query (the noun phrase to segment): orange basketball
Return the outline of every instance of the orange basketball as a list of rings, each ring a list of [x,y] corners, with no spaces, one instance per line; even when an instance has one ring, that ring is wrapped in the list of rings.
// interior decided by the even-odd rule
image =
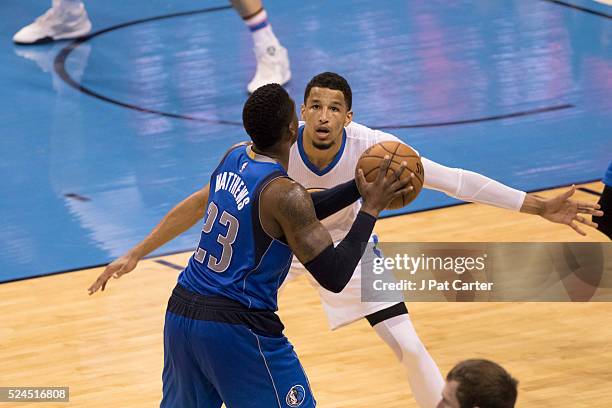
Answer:
[[[420,157],[416,151],[407,145],[398,142],[386,141],[372,146],[363,153],[358,162],[357,167],[362,169],[365,177],[368,182],[374,181],[378,175],[380,165],[386,154],[391,157],[391,162],[387,174],[392,175],[394,171],[399,171],[402,162],[407,162],[407,167],[401,175],[402,179],[409,178],[411,170],[415,176],[412,182],[414,189],[408,193],[401,196],[395,199],[388,205],[387,209],[398,209],[407,205],[415,199],[421,191],[424,180],[424,169]]]

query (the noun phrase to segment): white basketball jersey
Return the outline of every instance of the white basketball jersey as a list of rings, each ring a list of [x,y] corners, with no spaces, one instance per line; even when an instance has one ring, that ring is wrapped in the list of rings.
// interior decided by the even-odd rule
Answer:
[[[303,147],[303,122],[300,122],[298,141],[291,147],[288,172],[290,177],[308,189],[328,189],[345,182],[354,179],[356,165],[362,153],[371,146],[382,141],[402,141],[393,135],[378,130],[374,130],[354,122],[345,127],[340,150],[332,162],[325,169],[319,169],[309,161]],[[322,221],[335,243],[341,241],[349,231],[355,218],[361,207],[362,202],[358,201]]]

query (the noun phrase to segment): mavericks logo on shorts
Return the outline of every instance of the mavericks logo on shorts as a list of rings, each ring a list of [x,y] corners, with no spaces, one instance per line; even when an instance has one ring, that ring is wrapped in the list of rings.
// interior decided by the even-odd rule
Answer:
[[[286,396],[286,403],[291,407],[299,407],[305,399],[305,391],[304,387],[298,384],[293,386],[289,391]]]

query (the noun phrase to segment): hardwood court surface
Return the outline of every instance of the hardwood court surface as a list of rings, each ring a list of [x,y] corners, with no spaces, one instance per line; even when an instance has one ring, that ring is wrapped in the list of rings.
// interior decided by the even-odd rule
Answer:
[[[4,318],[0,321],[0,386],[70,386],[71,403],[0,404],[9,407],[157,407],[161,398],[162,334],[164,308],[178,272],[149,259],[142,262],[134,272],[118,280],[111,280],[105,292],[89,297],[85,290],[100,272],[100,268],[0,285],[0,309]],[[612,305],[605,303],[452,303],[409,303],[408,307],[420,337],[445,374],[458,360],[471,357],[490,358],[503,364],[520,382],[518,407],[612,407],[612,329],[609,325]],[[286,333],[296,347],[321,407],[415,407],[404,372],[392,353],[364,320],[333,332],[329,330],[315,290],[302,278],[290,284],[281,294],[280,313],[287,327]],[[535,217],[473,204],[381,220],[376,227],[383,241],[607,241],[598,231],[589,231],[586,238],[579,237],[569,227],[554,225]],[[190,253],[163,257],[174,264],[184,265]],[[594,201],[596,196],[578,191],[576,198]],[[600,182],[585,186],[600,192],[604,187]],[[550,195],[561,190],[542,193]]]

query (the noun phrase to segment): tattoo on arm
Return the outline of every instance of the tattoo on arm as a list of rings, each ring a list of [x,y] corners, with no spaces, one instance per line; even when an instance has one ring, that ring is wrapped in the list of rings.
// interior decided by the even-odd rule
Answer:
[[[276,216],[278,221],[282,228],[288,243],[299,260],[303,263],[308,262],[321,252],[332,243],[331,237],[325,228],[316,217],[314,207],[309,193],[299,184],[292,182],[291,186],[278,196]]]

